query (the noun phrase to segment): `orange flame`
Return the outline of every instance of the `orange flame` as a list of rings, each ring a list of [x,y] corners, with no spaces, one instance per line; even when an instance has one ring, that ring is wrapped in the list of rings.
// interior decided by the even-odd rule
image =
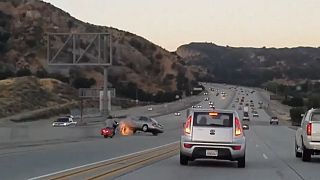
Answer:
[[[133,133],[132,129],[130,127],[129,123],[124,121],[121,121],[119,125],[119,130],[121,135],[126,136],[132,135]]]

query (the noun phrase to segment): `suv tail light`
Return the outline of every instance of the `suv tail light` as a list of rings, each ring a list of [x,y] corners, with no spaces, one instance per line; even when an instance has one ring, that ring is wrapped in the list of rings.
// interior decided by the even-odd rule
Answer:
[[[184,131],[185,134],[191,134],[191,122],[192,116],[189,116],[185,124]]]
[[[235,117],[235,136],[240,136],[242,133],[242,128],[239,120],[238,117]]]
[[[310,136],[311,136],[312,132],[312,123],[308,123],[307,126],[307,135]]]

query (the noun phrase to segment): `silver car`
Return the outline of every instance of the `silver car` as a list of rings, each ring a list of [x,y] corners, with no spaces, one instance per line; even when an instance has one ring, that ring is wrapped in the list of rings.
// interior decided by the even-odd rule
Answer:
[[[320,155],[320,109],[310,109],[304,114],[301,122],[301,126],[297,129],[295,137],[295,153],[296,157],[302,157],[303,162],[304,161],[310,161],[312,157],[312,155]]]
[[[127,118],[128,123],[134,134],[137,131],[150,132],[154,135],[158,135],[159,133],[163,133],[163,126],[154,119],[146,116],[132,116]]]
[[[248,125],[242,126],[240,119],[236,111],[232,110],[225,110],[200,109],[196,110],[191,110],[184,126],[184,132],[181,137],[180,152],[180,165],[187,165],[188,161],[192,161],[196,159],[221,159],[234,161],[238,161],[238,167],[245,168],[245,158],[246,142],[243,129],[249,129]]]

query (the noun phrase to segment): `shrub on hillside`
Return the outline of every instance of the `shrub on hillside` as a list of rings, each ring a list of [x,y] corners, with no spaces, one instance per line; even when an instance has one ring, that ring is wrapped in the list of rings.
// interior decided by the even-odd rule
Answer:
[[[305,109],[302,107],[297,107],[290,109],[290,116],[292,123],[292,125],[300,125],[302,119],[301,114],[304,114],[305,113]]]
[[[57,73],[52,73],[47,76],[50,78],[51,78],[59,80],[62,82],[67,83],[69,83],[69,78],[64,76],[64,75]]]
[[[282,103],[293,107],[300,107],[304,106],[303,98],[299,97],[292,97],[294,98],[287,99],[282,101]]]
[[[8,77],[13,77],[14,75],[14,74],[9,68],[4,65],[1,65],[0,63],[0,80],[10,78]]]
[[[96,84],[96,83],[95,79],[92,78],[88,79],[83,77],[79,77],[75,79],[74,79],[72,83],[73,87],[77,88],[75,89],[84,88],[90,88],[91,86]]]
[[[19,77],[28,76],[32,75],[31,71],[27,68],[21,68],[23,69],[19,69],[16,73],[16,76]]]

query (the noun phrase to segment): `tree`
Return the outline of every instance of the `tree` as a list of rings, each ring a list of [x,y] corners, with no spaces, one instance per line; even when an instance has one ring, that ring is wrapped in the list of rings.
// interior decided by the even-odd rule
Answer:
[[[96,83],[95,79],[92,78],[88,79],[83,77],[79,77],[75,79],[72,83],[73,87],[77,88],[75,89],[84,88],[90,88],[91,86],[96,84]]]
[[[21,68],[23,69],[19,69],[16,73],[16,76],[19,77],[28,76],[32,75],[31,71],[30,70],[26,68]]]
[[[298,125],[300,124],[302,119],[301,114],[304,114],[305,113],[305,109],[301,107],[298,107],[290,109],[290,117],[293,125]]]

